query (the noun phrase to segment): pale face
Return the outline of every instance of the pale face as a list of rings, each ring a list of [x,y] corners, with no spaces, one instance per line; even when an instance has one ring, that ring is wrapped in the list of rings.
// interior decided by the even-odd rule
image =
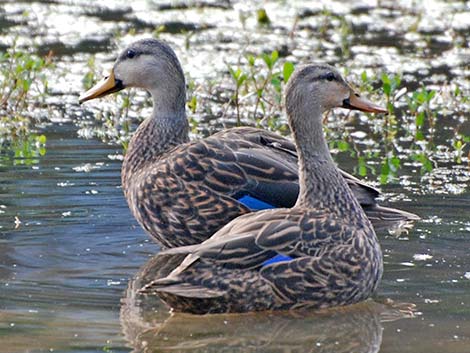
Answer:
[[[305,74],[300,76],[297,85],[299,86],[297,91],[307,100],[313,100],[320,108],[322,112],[336,107],[342,107],[344,101],[349,98],[351,90],[348,85],[337,71],[331,67],[325,66],[319,66],[307,70]]]
[[[289,112],[299,111],[301,108],[305,111],[310,110],[317,110],[321,113],[327,110],[337,107],[360,110],[368,112],[385,113],[386,110],[359,96],[352,89],[337,71],[332,67],[328,65],[318,65],[312,64],[299,69],[292,76],[288,84],[286,92],[286,107]]]
[[[152,39],[145,39],[134,43],[122,51],[109,75],[86,92],[79,97],[79,102],[82,103],[89,100],[102,97],[128,87],[135,87],[144,89],[150,92],[154,97],[165,96],[176,96],[184,91],[185,82],[184,75],[179,62],[173,50],[166,43]]]

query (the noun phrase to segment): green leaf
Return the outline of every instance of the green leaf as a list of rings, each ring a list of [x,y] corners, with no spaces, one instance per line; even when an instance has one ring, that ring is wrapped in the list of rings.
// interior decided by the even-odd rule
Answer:
[[[398,75],[394,75],[393,79],[392,86],[394,89],[394,90],[400,86],[401,82],[401,77]]]
[[[425,115],[424,110],[417,115],[415,119],[415,123],[417,127],[422,127],[424,125]]]
[[[237,81],[237,85],[240,87],[246,80],[247,79],[247,75],[246,74],[242,74],[238,79]]]
[[[188,106],[192,112],[193,113],[195,113],[197,106],[197,100],[196,96],[193,96],[189,102],[188,101]]]
[[[364,70],[361,74],[361,80],[365,83],[369,82],[368,81],[367,72],[365,71]]]
[[[22,85],[22,87],[23,91],[27,92],[29,89],[31,84],[31,80],[23,80]]]
[[[431,90],[430,92],[429,90],[427,101],[430,102],[434,97],[436,93],[436,91],[435,90]]]
[[[396,86],[396,76],[394,77],[393,82],[391,80],[389,76],[385,73],[381,76],[382,83],[382,87],[385,94],[389,97],[391,96],[392,92]]]
[[[387,83],[390,84],[390,80],[389,76],[385,73],[384,73],[381,75],[381,79],[383,83]]]
[[[338,141],[337,145],[338,149],[342,152],[348,151],[350,146],[349,145],[346,141],[340,141],[342,140]]]
[[[433,165],[431,161],[427,155],[423,153],[413,154],[412,158],[422,164],[422,172],[429,172],[433,170]]]
[[[281,85],[281,81],[278,77],[274,77],[271,79],[271,83],[275,88],[280,89]]]
[[[433,170],[433,166],[432,162],[428,159],[424,162],[423,166],[426,171],[429,172]]]
[[[359,175],[363,177],[367,176],[367,169],[365,165],[359,165],[358,172]]]
[[[454,142],[454,148],[458,150],[462,149],[463,144],[461,140],[458,140]]]
[[[41,135],[37,137],[38,142],[41,144],[46,144],[47,139],[45,135]]]
[[[292,73],[294,72],[295,68],[293,63],[288,61],[287,60],[284,64],[283,69],[283,78],[285,83],[287,83]]]
[[[388,160],[387,160],[382,163],[381,172],[382,175],[389,175],[390,173],[390,167],[388,163]]]
[[[384,82],[382,87],[383,87],[384,94],[387,94],[385,95],[390,96],[391,92],[391,85],[388,83]]]
[[[399,169],[400,165],[400,160],[397,156],[393,156],[395,157],[392,157],[390,161],[393,166],[395,167],[395,171]]]
[[[425,138],[423,132],[419,130],[419,131],[416,132],[415,136],[415,140],[417,141],[421,141],[425,140]]]
[[[279,54],[277,50],[274,50],[271,54],[271,60],[272,64],[275,64],[277,61],[279,57]]]
[[[231,75],[233,79],[235,79],[236,82],[241,72],[240,68],[239,68],[236,70],[233,68],[229,66],[228,68]]]
[[[420,93],[419,91],[418,97],[418,101],[420,104],[424,104],[425,103],[427,99],[427,95],[425,91],[421,91]]]
[[[269,55],[265,53],[263,53],[262,56],[262,58],[266,65],[269,69],[272,69],[273,65],[273,63],[270,55]]]

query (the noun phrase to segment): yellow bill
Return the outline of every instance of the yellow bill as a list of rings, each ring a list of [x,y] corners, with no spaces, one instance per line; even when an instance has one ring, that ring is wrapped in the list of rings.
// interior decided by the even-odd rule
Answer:
[[[86,101],[105,96],[111,93],[113,93],[123,89],[122,81],[116,80],[114,74],[113,69],[110,73],[110,75],[99,82],[94,86],[84,93],[79,97],[79,102],[80,104]]]

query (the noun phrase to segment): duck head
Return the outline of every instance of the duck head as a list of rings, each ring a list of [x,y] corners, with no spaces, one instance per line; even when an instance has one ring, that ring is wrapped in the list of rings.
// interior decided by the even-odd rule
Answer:
[[[176,96],[185,95],[185,85],[184,74],[178,59],[173,50],[164,42],[154,39],[145,39],[133,43],[123,50],[118,57],[109,75],[86,92],[79,97],[79,102],[82,103],[89,100],[102,97],[121,90],[128,87],[133,87],[142,88],[150,92],[154,98],[171,95]]]
[[[373,103],[357,94],[344,79],[336,69],[329,65],[323,64],[310,64],[297,69],[293,74],[289,81],[286,91],[286,107],[287,113],[294,112],[300,109],[304,109],[315,112],[320,116],[324,112],[335,107],[339,107],[373,113],[386,113],[387,110]]]

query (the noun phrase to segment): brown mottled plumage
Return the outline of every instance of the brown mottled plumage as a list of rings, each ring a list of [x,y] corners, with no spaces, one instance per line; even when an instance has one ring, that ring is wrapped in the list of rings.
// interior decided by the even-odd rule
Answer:
[[[185,78],[179,62],[174,52],[166,43],[153,39],[147,39],[133,43],[120,54],[109,77],[82,95],[80,102],[100,97],[127,87],[141,87],[151,92],[154,103],[153,113],[138,128],[130,142],[122,167],[122,182],[125,195],[132,213],[147,232],[162,245],[169,247],[196,244],[208,238],[231,220],[252,211],[238,200],[241,196],[249,195],[275,207],[292,207],[298,196],[297,154],[293,143],[278,135],[259,129],[247,127],[227,130],[201,140],[189,142],[188,132],[189,127],[185,111]],[[378,190],[366,185],[347,173],[341,172],[376,227],[387,227],[394,223],[418,218],[413,215],[402,211],[378,206],[375,200],[379,194]]]
[[[354,93],[336,70],[328,65],[310,65],[297,70],[290,79],[286,91],[286,110],[296,144],[299,160],[300,190],[298,199],[294,207],[260,211],[244,215],[232,221],[207,240],[198,245],[176,248],[164,251],[162,255],[187,256],[167,277],[158,279],[144,287],[143,291],[157,294],[175,310],[197,314],[211,313],[293,309],[309,307],[322,308],[357,303],[369,297],[377,287],[383,271],[382,253],[372,225],[346,182],[334,164],[322,132],[322,112],[335,107],[342,107],[372,112],[387,112]]]

